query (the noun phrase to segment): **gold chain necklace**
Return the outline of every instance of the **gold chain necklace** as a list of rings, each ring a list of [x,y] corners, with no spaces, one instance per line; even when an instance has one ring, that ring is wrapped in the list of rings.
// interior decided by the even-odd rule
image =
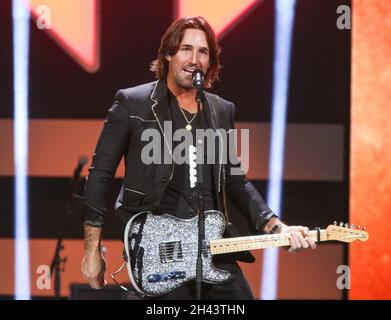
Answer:
[[[180,106],[178,105],[181,112],[184,117],[186,122],[187,122],[187,126],[186,124],[185,128],[190,131],[192,130],[191,122],[192,123],[196,116],[198,111],[196,111],[194,115],[190,121],[189,122],[184,112]]]

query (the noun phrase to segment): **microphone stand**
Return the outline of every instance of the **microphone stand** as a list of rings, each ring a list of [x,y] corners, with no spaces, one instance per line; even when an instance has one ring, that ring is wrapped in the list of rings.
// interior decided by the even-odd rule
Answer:
[[[203,272],[203,268],[202,251],[204,243],[205,235],[205,216],[204,212],[203,181],[203,168],[202,161],[199,160],[198,146],[203,147],[200,142],[196,141],[197,166],[197,176],[196,189],[198,205],[198,248],[196,268],[196,299],[201,301],[202,278]],[[196,95],[197,107],[197,111],[198,115],[200,115],[201,109],[201,102],[202,89],[198,89]],[[197,128],[201,128],[201,116],[197,117]]]
[[[61,272],[65,272],[65,264],[67,260],[67,257],[61,258],[60,252],[64,249],[63,241],[66,232],[68,228],[71,216],[77,212],[77,205],[82,197],[78,194],[81,188],[81,182],[80,173],[85,163],[87,162],[86,157],[80,157],[78,165],[76,169],[75,169],[73,177],[71,181],[69,197],[67,203],[66,213],[63,219],[62,228],[61,232],[58,238],[53,258],[51,263],[50,270],[50,275],[54,274],[54,284],[55,298],[56,300],[60,299],[61,289]]]

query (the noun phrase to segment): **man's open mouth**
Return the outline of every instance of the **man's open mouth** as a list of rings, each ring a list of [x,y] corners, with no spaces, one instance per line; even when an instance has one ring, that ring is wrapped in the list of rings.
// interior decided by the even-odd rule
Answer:
[[[187,72],[191,74],[193,73],[195,69],[187,68],[182,69],[186,72]]]

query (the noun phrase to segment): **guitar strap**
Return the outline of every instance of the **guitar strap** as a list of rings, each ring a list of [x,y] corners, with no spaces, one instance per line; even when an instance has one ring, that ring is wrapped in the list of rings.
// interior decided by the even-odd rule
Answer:
[[[140,226],[138,231],[137,234],[132,234],[131,240],[134,239],[135,241],[134,247],[132,251],[133,256],[131,260],[131,267],[133,271],[136,265],[134,264],[137,264],[138,275],[138,279],[139,281],[138,286],[141,287],[142,274],[143,266],[144,250],[140,245],[142,238],[143,230],[147,216],[143,215],[140,219]]]
[[[140,226],[138,232],[131,235],[129,243],[134,239],[134,247],[132,251],[131,268],[133,270],[135,269],[135,265],[137,262],[138,276],[138,281],[137,285],[141,288],[142,287],[141,283],[142,277],[144,249],[140,245],[141,240],[142,236],[143,227],[144,227],[147,215],[143,215],[139,220]],[[144,297],[144,295],[140,294],[138,291],[130,289],[121,284],[117,281],[116,276],[119,272],[121,272],[124,267],[128,261],[129,257],[127,255],[124,247],[122,257],[124,261],[118,270],[112,273],[111,276],[112,279],[120,288],[129,293],[140,297]]]

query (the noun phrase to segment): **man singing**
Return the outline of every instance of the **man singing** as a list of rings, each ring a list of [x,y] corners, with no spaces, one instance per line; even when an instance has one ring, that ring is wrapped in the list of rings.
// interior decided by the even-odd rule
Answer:
[[[198,201],[196,184],[188,161],[182,162],[176,161],[173,150],[180,145],[186,150],[196,145],[195,138],[187,144],[183,141],[175,141],[164,131],[168,123],[173,131],[188,130],[194,138],[197,129],[224,130],[228,132],[234,128],[234,104],[206,91],[202,91],[200,112],[198,112],[196,98],[197,91],[193,84],[193,72],[200,69],[205,75],[205,87],[210,88],[218,77],[220,67],[219,60],[219,50],[212,27],[201,17],[190,17],[177,20],[170,26],[162,37],[157,59],[151,63],[151,70],[155,73],[157,81],[118,91],[113,104],[109,110],[93,156],[86,186],[83,208],[85,253],[82,262],[82,273],[93,288],[98,289],[104,285],[105,263],[100,251],[100,244],[104,218],[109,206],[107,199],[115,173],[121,159],[125,157],[125,176],[116,207],[116,214],[125,223],[136,213],[146,211],[158,215],[167,214],[182,219],[191,219],[197,215]],[[218,157],[214,163],[205,162],[202,166],[202,180],[203,208],[205,212],[220,212],[229,220],[225,199],[226,195],[259,234],[290,233],[290,252],[297,252],[309,247],[315,249],[315,242],[308,237],[308,228],[300,226],[288,226],[282,223],[274,212],[268,208],[260,194],[246,178],[244,173],[238,174],[233,168],[240,169],[240,163],[223,163]],[[213,260],[214,266],[232,273],[229,281],[217,284],[203,283],[201,295],[202,299],[255,299],[236,261],[254,262],[254,257],[246,251],[241,253],[216,256]],[[149,143],[142,136],[146,129],[159,131],[162,160],[168,159],[163,154],[167,149],[169,161],[146,163],[142,156],[144,147]],[[196,288],[194,280],[154,299],[196,299]],[[228,223],[223,237],[234,237],[238,235],[234,225]],[[206,144],[203,157],[208,153]]]

